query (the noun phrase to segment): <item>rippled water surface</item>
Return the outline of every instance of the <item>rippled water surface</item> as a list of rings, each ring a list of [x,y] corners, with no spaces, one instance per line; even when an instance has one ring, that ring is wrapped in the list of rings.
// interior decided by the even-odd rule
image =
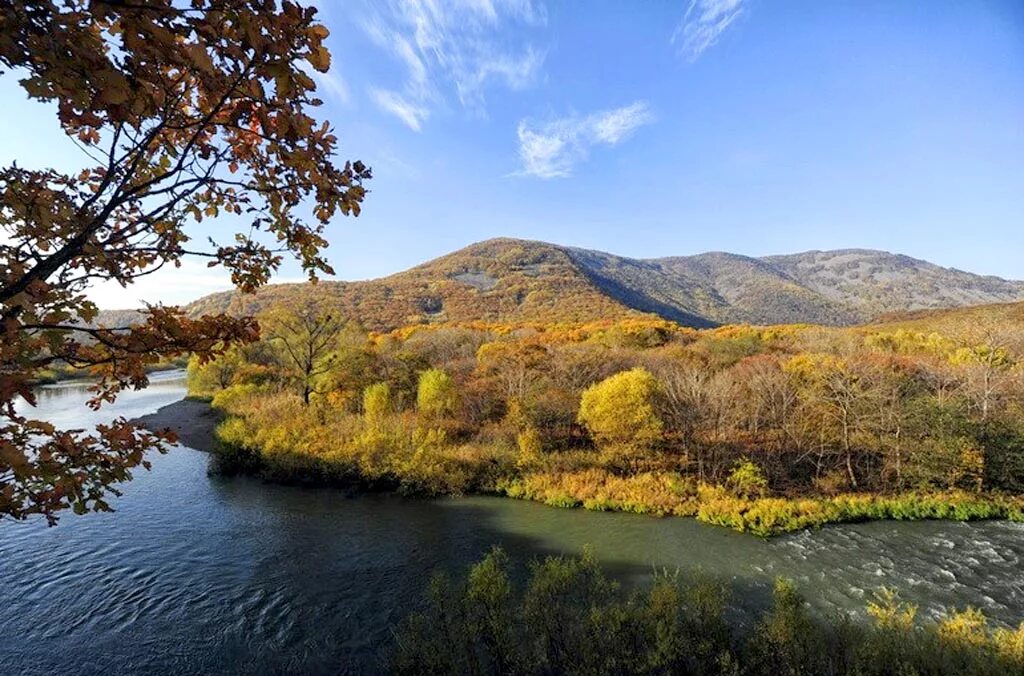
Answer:
[[[340,491],[269,485],[247,478],[227,479],[207,476],[208,456],[183,447],[154,458],[152,472],[139,472],[111,514],[66,515],[54,529],[40,522],[0,523],[0,674],[244,673],[292,671],[299,673],[376,671],[393,626],[419,598],[432,570],[459,571],[497,542],[519,560],[549,553],[577,553],[590,544],[609,570],[627,584],[642,580],[657,568],[697,567],[736,583],[742,605],[756,609],[775,575],[793,577],[821,612],[858,611],[877,587],[892,586],[931,615],[950,607],[979,606],[994,620],[1012,625],[1024,619],[1024,525],[1004,523],[878,523],[836,527],[765,541],[687,520],[561,510],[529,503],[485,497],[427,501],[384,496],[348,497]],[[41,416],[67,427],[83,427],[116,414],[137,417],[183,396],[181,376],[160,376],[148,390],[124,394],[116,406],[95,414],[84,411],[85,390],[79,386],[45,388],[40,399]]]

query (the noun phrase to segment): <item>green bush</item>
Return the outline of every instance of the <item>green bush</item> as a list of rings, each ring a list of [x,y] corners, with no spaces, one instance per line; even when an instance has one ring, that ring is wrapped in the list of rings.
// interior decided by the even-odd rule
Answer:
[[[398,629],[388,668],[395,674],[673,674],[775,676],[806,674],[862,676],[976,674],[993,676],[1024,673],[1024,625],[1017,629],[991,629],[982,614],[974,609],[952,614],[934,623],[918,622],[913,608],[901,603],[893,592],[882,590],[868,608],[871,624],[855,624],[847,619],[827,621],[812,617],[803,598],[790,581],[777,580],[771,605],[752,624],[726,620],[738,616],[727,587],[705,577],[660,573],[644,588],[627,593],[605,576],[591,551],[577,557],[550,557],[532,564],[527,582],[517,587],[508,556],[495,548],[458,583],[441,576],[432,579],[423,609],[407,617]]]

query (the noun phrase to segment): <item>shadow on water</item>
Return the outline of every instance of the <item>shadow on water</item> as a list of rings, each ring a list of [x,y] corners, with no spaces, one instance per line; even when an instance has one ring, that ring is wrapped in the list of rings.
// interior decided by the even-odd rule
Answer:
[[[629,586],[647,578],[674,553],[644,557],[642,541],[651,544],[665,536],[652,526],[669,522],[625,515],[581,513],[493,498],[420,500],[390,495],[348,496],[337,490],[265,484],[250,478],[206,477],[207,456],[185,448],[155,459],[154,471],[141,474],[116,504],[118,512],[66,519],[54,530],[38,524],[13,524],[0,543],[0,651],[8,673],[283,673],[379,672],[398,622],[422,603],[429,578],[437,570],[459,578],[494,545],[501,545],[511,556],[521,583],[529,561],[557,554],[575,554],[592,544],[607,573]],[[726,532],[726,539],[746,539]]]
[[[437,571],[458,579],[495,544],[502,547],[514,558],[516,583],[523,584],[529,561],[581,550],[583,545],[564,547],[549,539],[503,528],[499,510],[467,500],[420,500],[384,495],[345,498],[338,491],[276,486],[271,500],[265,492],[251,491],[245,480],[231,479],[220,487],[241,508],[273,515],[262,525],[275,536],[259,543],[262,550],[253,569],[252,587],[270,591],[283,601],[280,614],[263,614],[263,636],[253,645],[250,623],[225,641],[236,644],[226,650],[251,667],[274,665],[274,670],[312,672],[339,670],[359,672],[380,670],[391,646],[394,629],[409,612],[421,606],[429,579]],[[628,560],[606,561],[603,568],[616,579],[635,582],[650,575],[653,569]],[[268,599],[267,607],[276,607],[278,598]]]
[[[695,551],[702,546],[698,540],[685,541],[676,527],[683,524],[744,549],[765,544],[750,537],[688,521],[652,519],[648,517],[560,510],[531,503],[484,497],[428,500],[380,494],[351,497],[337,490],[263,484],[248,478],[213,478],[217,497],[248,515],[261,515],[241,558],[253,563],[247,588],[261,599],[256,622],[247,611],[236,614],[240,622],[222,635],[223,643],[214,653],[236,656],[229,663],[257,668],[272,664],[278,671],[329,672],[344,664],[344,669],[357,672],[380,670],[392,645],[394,629],[409,612],[422,606],[428,581],[438,571],[458,580],[495,545],[504,548],[512,560],[514,581],[521,586],[528,576],[530,562],[554,555],[581,554],[586,547],[593,548],[607,574],[630,590],[662,570],[699,571],[729,584],[738,611],[732,619],[746,623],[770,602],[771,578],[749,579],[715,570],[716,557],[679,557],[678,552]],[[658,542],[674,538],[679,549],[658,547]],[[722,558],[733,558],[733,552],[718,552]],[[670,526],[668,533],[657,527]]]

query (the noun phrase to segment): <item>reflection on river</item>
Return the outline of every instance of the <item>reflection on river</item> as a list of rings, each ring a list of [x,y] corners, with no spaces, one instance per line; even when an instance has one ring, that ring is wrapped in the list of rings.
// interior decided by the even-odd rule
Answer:
[[[949,607],[978,606],[996,621],[1015,624],[1024,618],[1024,525],[1005,523],[878,523],[836,527],[765,541],[688,520],[562,510],[497,498],[415,500],[386,496],[349,497],[337,490],[268,485],[254,479],[207,477],[208,456],[189,449],[174,449],[126,486],[115,513],[64,517],[56,529],[37,522],[0,524],[0,673],[244,673],[289,670],[305,673],[375,670],[394,623],[418,600],[431,570],[459,571],[497,542],[519,560],[556,552],[577,553],[590,544],[609,570],[627,584],[643,579],[655,568],[698,567],[734,581],[745,607],[758,607],[771,580],[779,574],[795,579],[821,612],[859,611],[875,588],[892,586],[931,615]],[[95,414],[85,411],[82,386],[44,388],[38,414],[66,427],[83,427],[116,414],[134,418],[183,396],[181,376],[164,375],[147,391],[126,393],[116,406]]]

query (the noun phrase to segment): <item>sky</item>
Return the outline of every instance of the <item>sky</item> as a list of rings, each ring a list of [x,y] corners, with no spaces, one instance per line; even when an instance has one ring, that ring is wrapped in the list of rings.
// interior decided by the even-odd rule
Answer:
[[[638,257],[685,255],[715,250],[754,256],[848,247],[883,249],[978,273],[1024,280],[1024,2],[946,1],[658,0],[643,3],[521,0],[318,0],[333,57],[331,71],[317,79],[325,104],[316,115],[331,122],[340,139],[340,159],[361,159],[375,170],[362,215],[330,224],[328,258],[342,280],[385,276],[485,238],[505,236],[535,239]],[[1,163],[71,166],[83,161],[58,130],[52,108],[26,101],[12,78],[0,78]],[[230,286],[222,272],[188,263],[179,270],[164,271],[129,289],[102,287],[91,294],[101,307],[132,307],[140,299],[178,304]],[[191,234],[226,236],[231,225],[205,222]],[[278,279],[293,282],[301,273],[288,264]]]

